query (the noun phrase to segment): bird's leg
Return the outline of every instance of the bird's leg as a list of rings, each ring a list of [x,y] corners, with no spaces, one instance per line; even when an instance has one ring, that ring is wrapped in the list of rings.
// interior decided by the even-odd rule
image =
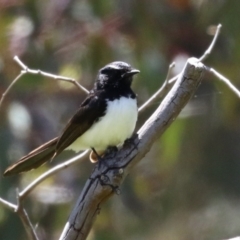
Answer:
[[[57,153],[56,151],[55,151],[53,156],[51,157],[50,162],[52,162],[52,160],[56,157]]]
[[[93,152],[97,158],[98,161],[102,160],[102,158],[97,152],[95,149],[96,148],[91,147],[93,148],[91,148]]]
[[[93,152],[97,158],[98,163],[99,161],[98,169],[100,169],[103,163],[107,168],[108,166],[104,161],[102,157],[103,156],[100,156],[94,148],[91,148]]]

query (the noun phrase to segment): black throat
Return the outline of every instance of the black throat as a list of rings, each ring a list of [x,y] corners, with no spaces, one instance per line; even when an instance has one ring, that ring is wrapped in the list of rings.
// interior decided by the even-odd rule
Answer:
[[[136,97],[136,95],[129,86],[123,86],[119,87],[112,87],[114,88],[108,87],[102,88],[94,87],[92,91],[90,92],[93,94],[100,95],[100,96],[105,98],[111,101],[116,100],[114,99],[119,99],[122,97],[130,98],[135,99]]]

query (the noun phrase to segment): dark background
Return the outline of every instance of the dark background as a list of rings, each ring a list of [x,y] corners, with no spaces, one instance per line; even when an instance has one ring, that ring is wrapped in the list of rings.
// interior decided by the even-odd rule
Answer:
[[[139,105],[148,99],[163,83],[170,63],[176,60],[175,74],[181,70],[187,58],[192,56],[200,57],[211,42],[216,24],[222,23],[223,28],[213,52],[204,64],[215,68],[229,78],[240,89],[240,24],[239,17],[240,1],[210,0],[193,1],[187,0],[124,0],[118,1],[48,0],[0,0],[0,95],[19,73],[20,68],[13,60],[13,55],[18,55],[24,63],[30,67],[77,79],[85,88],[92,88],[98,69],[111,61],[122,60],[141,70],[132,87],[139,95]],[[120,196],[115,196],[105,203],[87,240],[155,240],[224,239],[240,235],[240,101],[225,85],[211,76],[207,76],[193,98],[174,123],[154,145],[151,150],[125,181],[122,187]],[[34,148],[59,134],[69,117],[75,112],[85,95],[73,85],[48,79],[41,76],[25,75],[13,88],[0,109],[0,169],[1,175],[7,166]],[[61,172],[41,184],[26,201],[25,205],[41,239],[58,239],[71,210],[93,166],[89,161],[84,161]],[[0,197],[16,203],[15,188],[22,188],[58,161],[54,161],[37,170],[14,177],[0,179]],[[26,239],[25,231],[17,215],[0,205],[0,238],[9,240]],[[137,130],[159,104],[159,99],[139,116]],[[62,154],[62,160],[69,158],[71,153]]]

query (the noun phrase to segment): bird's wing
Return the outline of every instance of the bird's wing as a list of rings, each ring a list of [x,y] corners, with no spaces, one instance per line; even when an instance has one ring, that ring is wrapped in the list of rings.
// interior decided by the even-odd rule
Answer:
[[[89,129],[94,122],[100,117],[104,115],[106,104],[104,100],[100,100],[97,95],[90,94],[86,99],[81,105],[79,109],[73,117],[68,123],[61,136],[53,139],[37,148],[25,156],[20,159],[15,163],[6,169],[3,176],[8,176],[33,169],[38,167],[55,156],[61,152],[66,148],[80,136],[88,129]]]
[[[70,145],[79,137],[89,129],[92,125],[95,122],[101,117],[104,115],[106,108],[106,101],[100,96],[96,94],[90,94],[81,105],[77,112],[75,114],[70,120],[63,131],[62,135],[60,136],[56,146],[55,153],[56,154],[57,154],[61,152]]]

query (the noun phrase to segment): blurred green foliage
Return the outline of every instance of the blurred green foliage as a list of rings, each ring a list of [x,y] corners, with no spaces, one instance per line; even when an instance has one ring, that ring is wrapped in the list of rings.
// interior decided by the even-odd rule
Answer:
[[[0,2],[0,91],[1,95],[21,70],[12,57],[17,54],[29,67],[75,78],[88,89],[92,87],[99,68],[112,61],[119,60],[128,62],[142,71],[134,82],[134,90],[138,93],[139,105],[161,86],[165,78],[169,63],[176,60],[175,74],[181,69],[187,58],[192,56],[199,57],[207,48],[212,38],[214,26],[221,22],[223,26],[222,32],[212,54],[206,61],[206,65],[213,67],[230,79],[240,89],[239,71],[240,47],[239,14],[240,2],[223,0],[210,1],[170,0],[133,0],[111,1],[58,0],[40,1],[9,0]],[[223,239],[239,235],[240,229],[240,158],[240,101],[225,85],[212,77],[207,75],[196,94],[178,118],[161,139],[157,140],[149,153],[126,180],[122,188],[120,196],[115,196],[104,205],[89,236],[88,240],[100,240],[143,239],[154,240]],[[17,83],[6,98],[0,110],[0,169],[1,174],[9,164],[39,145],[59,134],[67,120],[76,110],[85,95],[69,83],[60,83],[40,76],[26,75]],[[58,239],[69,214],[93,167],[87,160],[73,167],[65,170],[41,184],[31,195],[25,205],[41,239]],[[10,178],[2,178],[0,185],[0,196],[15,203],[15,189],[24,187],[41,173],[58,162],[54,162],[35,171]],[[26,234],[18,217],[0,205],[0,239],[26,239]],[[137,128],[142,124],[160,103],[159,99],[140,115]],[[61,160],[67,159],[72,153],[62,154]]]

